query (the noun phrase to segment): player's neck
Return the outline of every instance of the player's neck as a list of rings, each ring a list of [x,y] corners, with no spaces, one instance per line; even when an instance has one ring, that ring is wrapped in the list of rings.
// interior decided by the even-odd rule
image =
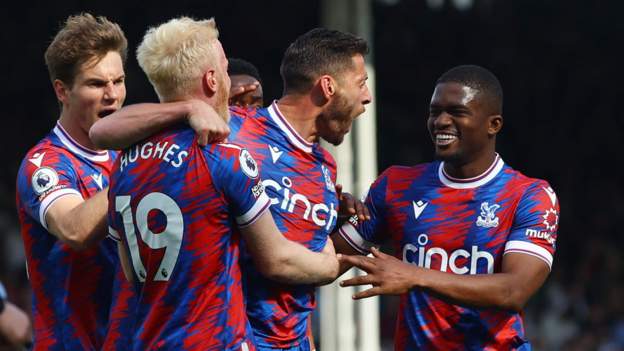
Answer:
[[[285,95],[277,101],[277,105],[281,113],[284,117],[302,138],[309,142],[317,142],[318,138],[316,134],[316,119],[319,113],[318,109],[309,99],[309,95]]]
[[[62,127],[69,135],[73,140],[81,146],[88,149],[98,151],[96,150],[100,150],[93,144],[88,135],[88,129],[85,131],[81,126],[79,122],[76,117],[72,116],[64,111],[59,119],[59,123]]]
[[[461,179],[467,179],[477,177],[488,171],[496,160],[497,153],[494,150],[486,155],[465,163],[451,162],[453,161],[444,162],[444,169],[445,173],[454,178]]]

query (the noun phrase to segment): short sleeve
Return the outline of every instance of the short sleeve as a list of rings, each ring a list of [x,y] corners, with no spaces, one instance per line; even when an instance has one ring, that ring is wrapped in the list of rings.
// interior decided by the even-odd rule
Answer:
[[[505,247],[505,254],[513,252],[531,255],[542,260],[551,268],[552,266],[558,227],[560,212],[558,200],[554,191],[546,182],[540,181],[529,187],[521,199],[517,208],[512,228]]]
[[[381,236],[385,227],[385,219],[386,215],[385,210],[386,206],[385,197],[388,177],[385,172],[371,185],[365,199],[365,204],[370,214],[370,219],[365,221],[359,221],[355,215],[350,218],[339,230],[339,234],[356,250],[365,255],[369,253],[371,247],[382,243],[383,239]]]
[[[39,222],[43,227],[47,229],[47,224],[45,218],[47,212],[53,203],[60,198],[64,196],[78,196],[82,198],[82,195],[78,189],[79,180],[75,170],[73,169],[71,159],[65,154],[53,149],[45,149],[38,152],[30,153],[22,163],[18,176],[18,194],[28,214]]]
[[[241,227],[248,226],[257,220],[270,206],[270,200],[265,190],[259,175],[260,172],[259,167],[250,153],[245,149],[233,144],[219,144],[218,147],[224,149],[212,173],[216,185],[224,194],[231,207],[237,223]]]

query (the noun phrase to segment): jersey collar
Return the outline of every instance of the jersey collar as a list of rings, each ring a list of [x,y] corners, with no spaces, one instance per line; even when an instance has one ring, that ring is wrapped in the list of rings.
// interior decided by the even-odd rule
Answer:
[[[75,154],[94,162],[105,162],[109,160],[109,152],[105,150],[103,151],[97,151],[89,149],[81,145],[71,137],[67,132],[58,121],[55,127],[54,126],[53,132],[59,139],[64,146],[70,151]]]
[[[297,133],[295,129],[291,125],[283,115],[279,109],[275,100],[268,108],[268,112],[272,119],[279,127],[293,145],[307,153],[311,153],[313,150],[313,146],[314,144],[307,141]]]
[[[475,188],[483,185],[495,178],[504,166],[504,162],[497,153],[495,159],[495,160],[485,172],[475,177],[462,179],[452,177],[445,172],[444,167],[444,161],[440,162],[438,173],[439,179],[445,186],[457,189],[466,189]]]

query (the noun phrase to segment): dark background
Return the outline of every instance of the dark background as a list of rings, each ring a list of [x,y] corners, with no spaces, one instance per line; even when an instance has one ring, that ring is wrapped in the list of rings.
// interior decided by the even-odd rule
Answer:
[[[425,126],[429,101],[437,76],[457,64],[475,63],[491,69],[500,78],[505,94],[503,133],[499,136],[498,151],[506,162],[527,175],[548,180],[558,194],[561,205],[560,230],[554,267],[548,282],[528,304],[526,318],[528,334],[537,350],[624,350],[624,265],[622,261],[624,204],[622,164],[624,147],[624,120],[619,99],[624,96],[621,69],[624,1],[476,0],[468,10],[459,10],[448,0],[437,10],[421,0],[387,0],[373,2],[379,171],[393,164],[412,164],[431,160],[432,148]],[[0,279],[8,286],[10,298],[28,310],[30,298],[14,204],[16,171],[25,152],[51,129],[59,113],[43,59],[45,49],[67,15],[85,11],[105,16],[121,25],[129,40],[126,104],[158,100],[134,59],[134,52],[146,28],[183,14],[198,18],[215,17],[221,32],[221,40],[228,56],[245,58],[257,65],[263,78],[266,103],[282,94],[278,68],[282,53],[292,40],[320,23],[320,1],[155,1],[148,3],[110,0],[105,2],[71,1],[5,4],[0,15],[3,50],[0,60],[3,69],[2,106],[4,113],[0,179]],[[385,338],[392,338],[394,299],[383,300],[382,331]]]

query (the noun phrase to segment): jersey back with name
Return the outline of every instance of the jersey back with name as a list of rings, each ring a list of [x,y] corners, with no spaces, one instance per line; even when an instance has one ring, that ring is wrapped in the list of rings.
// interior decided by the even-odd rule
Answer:
[[[314,251],[321,251],[336,224],[338,203],[334,187],[336,176],[336,166],[333,157],[317,143],[311,143],[301,138],[279,111],[277,104],[273,103],[270,107],[263,109],[231,109],[230,140],[246,147],[258,161],[265,190],[271,200],[271,212],[279,229],[288,239],[300,243]],[[243,265],[245,294],[248,314],[258,345],[277,348],[295,347],[307,341],[306,337],[308,316],[315,307],[315,287],[311,285],[288,285],[270,281],[260,275],[246,255]]]
[[[252,334],[245,314],[239,266],[239,249],[240,235],[235,226],[250,224],[270,206],[269,199],[263,191],[255,161],[246,150],[232,144],[215,144],[203,148],[198,145],[192,130],[182,127],[168,130],[131,147],[120,154],[113,171],[109,193],[109,220],[111,235],[122,240],[131,264],[136,293],[134,350],[245,350],[254,349]]]
[[[510,253],[520,253],[537,257],[550,267],[552,263],[558,224],[559,206],[555,193],[545,181],[529,178],[510,168],[498,157],[490,169],[479,178],[463,181],[449,177],[443,170],[443,163],[438,162],[410,167],[391,167],[380,176],[372,186],[366,200],[372,219],[361,223],[353,220],[341,227],[340,233],[354,248],[366,254],[370,247],[390,239],[398,258],[408,263],[453,274],[488,274],[500,272],[503,255]],[[395,340],[396,350],[521,350],[530,349],[524,330],[521,314],[492,308],[468,308],[448,303],[423,290],[415,289],[401,297]]]
[[[66,196],[78,196],[86,200],[108,186],[109,175],[115,156],[113,152],[96,152],[81,146],[58,124],[49,134],[27,153],[20,167],[17,180],[17,207],[27,261],[29,277],[33,291],[32,305],[33,309],[34,350],[99,350],[103,342],[110,309],[113,277],[118,266],[118,260],[114,242],[103,240],[92,248],[80,251],[73,250],[47,230],[46,215],[51,206],[58,200]]]

